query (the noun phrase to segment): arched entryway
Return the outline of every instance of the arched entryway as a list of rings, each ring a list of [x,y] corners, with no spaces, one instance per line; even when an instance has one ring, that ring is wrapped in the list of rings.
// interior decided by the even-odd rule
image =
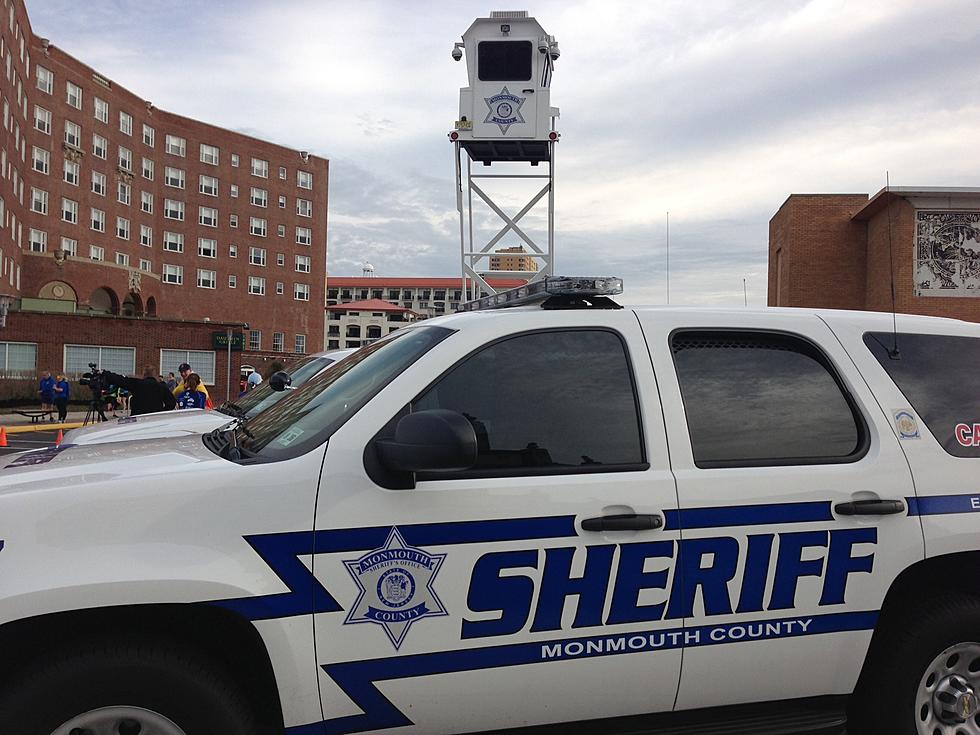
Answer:
[[[143,315],[143,302],[141,296],[136,293],[131,292],[126,295],[125,301],[123,301],[121,313],[124,316],[135,317],[139,317]]]
[[[119,314],[120,307],[118,298],[112,290],[106,287],[101,287],[92,292],[88,300],[88,307],[90,311],[109,314]]]
[[[157,310],[155,298],[151,296],[147,299],[145,312],[146,316],[153,317],[157,316]]]

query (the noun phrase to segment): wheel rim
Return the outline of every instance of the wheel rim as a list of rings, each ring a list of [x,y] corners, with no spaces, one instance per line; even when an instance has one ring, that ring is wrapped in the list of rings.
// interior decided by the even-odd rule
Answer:
[[[182,729],[165,716],[146,709],[130,706],[115,706],[96,709],[74,717],[54,730],[53,735],[187,735]]]
[[[980,735],[980,714],[977,709],[980,702],[980,643],[968,642],[949,647],[933,659],[922,676],[917,689],[915,711],[918,735]]]

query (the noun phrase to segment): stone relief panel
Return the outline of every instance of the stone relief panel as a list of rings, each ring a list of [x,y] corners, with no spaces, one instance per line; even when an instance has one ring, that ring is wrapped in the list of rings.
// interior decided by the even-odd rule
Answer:
[[[915,292],[917,296],[954,297],[980,297],[980,211],[938,211],[916,210],[914,254],[915,260]]]

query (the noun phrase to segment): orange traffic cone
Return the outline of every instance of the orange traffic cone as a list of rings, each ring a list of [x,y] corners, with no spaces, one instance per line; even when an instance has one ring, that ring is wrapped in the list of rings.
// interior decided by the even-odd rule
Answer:
[[[0,426],[0,447],[8,447],[8,442],[5,428]]]
[[[56,439],[56,446],[60,446],[63,440],[63,432],[60,428]]]

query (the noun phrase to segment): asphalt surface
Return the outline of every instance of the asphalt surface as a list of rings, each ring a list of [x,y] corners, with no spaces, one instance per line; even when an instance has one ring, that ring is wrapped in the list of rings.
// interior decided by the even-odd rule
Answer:
[[[4,448],[0,446],[0,456],[33,449],[37,449],[54,446],[57,438],[57,430],[53,431],[43,431],[8,434],[7,438],[8,446]]]

